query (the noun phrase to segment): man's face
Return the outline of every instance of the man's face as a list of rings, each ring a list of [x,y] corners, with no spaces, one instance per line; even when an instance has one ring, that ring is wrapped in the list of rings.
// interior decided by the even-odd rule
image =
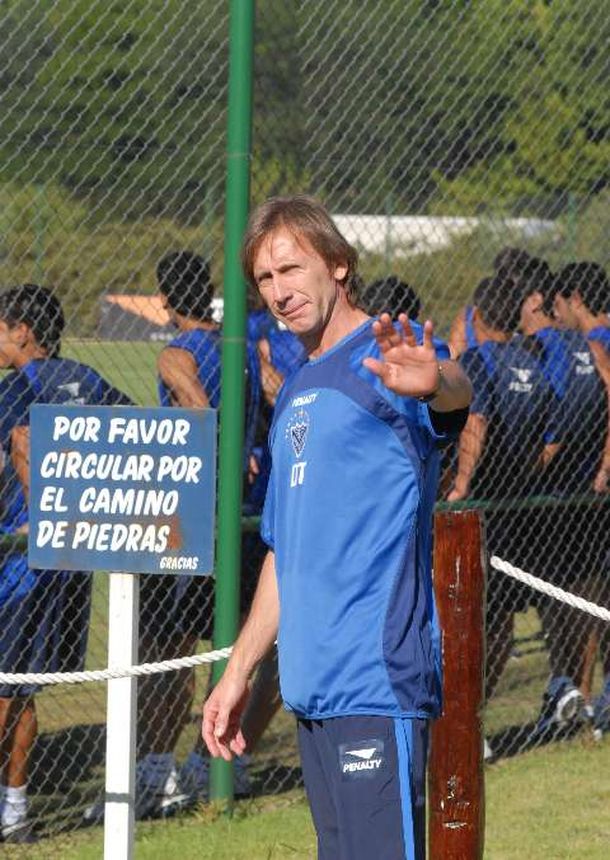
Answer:
[[[23,333],[21,325],[15,326],[11,328],[4,320],[0,320],[0,368],[5,369],[18,366],[17,361],[21,353],[24,340]]]
[[[296,237],[289,229],[280,228],[264,239],[255,256],[253,270],[256,283],[263,299],[275,317],[285,324],[292,332],[303,337],[314,336],[322,330],[330,319],[338,294],[338,281],[343,281],[349,268],[343,264],[329,269],[326,263],[305,238]]]
[[[573,329],[578,329],[578,321],[574,313],[572,305],[572,298],[567,298],[556,292],[553,302],[553,311],[555,318],[562,328]]]

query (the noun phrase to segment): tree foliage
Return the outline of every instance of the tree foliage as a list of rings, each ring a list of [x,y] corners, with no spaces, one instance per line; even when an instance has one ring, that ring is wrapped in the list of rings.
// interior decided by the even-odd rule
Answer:
[[[335,210],[378,212],[474,212],[489,208],[532,214],[560,212],[575,195],[580,201],[598,193],[607,183],[610,117],[607,93],[609,20],[604,0],[414,0],[259,0],[257,7],[253,180],[254,196],[300,188],[324,196]],[[86,217],[93,220],[164,214],[197,224],[222,201],[226,118],[228,3],[211,0],[99,0],[58,0],[52,3],[5,0],[0,9],[0,106],[5,131],[0,142],[3,180],[31,183],[52,182],[89,201]]]

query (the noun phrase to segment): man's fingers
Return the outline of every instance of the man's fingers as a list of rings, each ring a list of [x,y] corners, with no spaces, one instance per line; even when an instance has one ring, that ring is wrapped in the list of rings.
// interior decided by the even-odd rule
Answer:
[[[211,756],[216,757],[220,756],[220,751],[215,734],[215,730],[214,719],[206,714],[205,709],[202,724],[202,738]]]
[[[403,332],[405,341],[408,345],[413,347],[417,345],[417,341],[410,324],[410,321],[407,315],[403,313],[401,313],[398,318],[400,324]]]
[[[387,371],[387,366],[385,363],[373,358],[368,357],[363,360],[363,364],[366,368],[379,377],[383,379]]]
[[[426,320],[423,329],[423,347],[434,349],[433,336],[434,326],[431,320]]]
[[[240,728],[234,737],[231,741],[229,745],[231,750],[235,755],[240,756],[245,752],[246,748],[246,742],[243,734]]]

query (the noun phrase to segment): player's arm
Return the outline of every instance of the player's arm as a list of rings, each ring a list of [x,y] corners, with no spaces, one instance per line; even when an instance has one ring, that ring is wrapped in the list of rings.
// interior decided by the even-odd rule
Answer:
[[[383,314],[373,324],[373,331],[381,353],[380,359],[366,358],[363,363],[371,371],[379,376],[388,389],[399,395],[419,398],[426,397],[432,410],[436,412],[450,412],[466,409],[472,400],[472,387],[468,377],[460,365],[449,359],[438,360],[433,338],[433,325],[431,321],[426,321],[423,328],[423,342],[418,344],[406,314],[399,315],[400,329],[395,328],[389,314]]]
[[[258,341],[257,348],[260,362],[262,387],[265,398],[270,405],[274,407],[278,392],[283,382],[284,377],[273,365],[271,361],[271,351],[268,339],[262,339]]]
[[[607,421],[605,441],[601,462],[594,480],[593,487],[594,491],[600,493],[607,492],[610,485],[610,356],[601,343],[595,342],[589,342],[590,347],[596,367],[604,383],[606,391],[607,407]]]
[[[452,322],[449,335],[447,342],[452,358],[456,359],[467,349],[466,322],[466,309],[462,308]]]
[[[205,391],[199,382],[196,362],[191,353],[183,349],[172,347],[165,347],[159,355],[157,362],[158,373],[170,392],[173,405],[188,408],[204,408],[209,406],[209,400]]]
[[[264,561],[251,610],[234,646],[232,654],[222,677],[204,704],[203,711],[202,736],[211,755],[229,760],[235,755],[240,755],[245,751],[246,744],[240,725],[241,718],[247,702],[249,693],[248,681],[255,668],[269,650],[276,639],[279,621],[279,600],[275,567],[274,553],[269,551]]]
[[[458,447],[458,465],[453,487],[448,496],[448,501],[458,501],[468,497],[472,480],[483,452],[487,436],[488,423],[486,417],[477,413],[471,413],[468,417],[466,424],[460,435]]]
[[[559,451],[561,447],[561,443],[556,442],[552,442],[544,445],[541,455],[540,464],[543,469],[547,467]]]
[[[29,505],[30,474],[29,470],[30,428],[26,425],[21,425],[13,428],[11,435],[10,455],[13,467],[23,490],[26,501]]]

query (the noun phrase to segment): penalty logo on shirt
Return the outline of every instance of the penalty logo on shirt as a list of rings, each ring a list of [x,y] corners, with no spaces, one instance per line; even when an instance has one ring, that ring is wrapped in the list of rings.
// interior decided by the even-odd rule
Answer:
[[[377,773],[385,767],[384,741],[380,739],[372,739],[339,745],[339,761],[341,773],[343,780],[360,779],[373,779]]]

